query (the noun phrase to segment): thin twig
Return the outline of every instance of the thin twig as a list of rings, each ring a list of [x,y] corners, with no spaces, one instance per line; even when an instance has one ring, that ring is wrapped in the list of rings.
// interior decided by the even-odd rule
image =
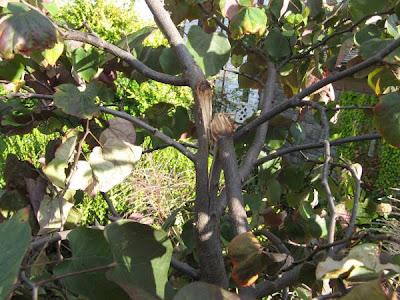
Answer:
[[[101,192],[101,194],[103,198],[106,202],[111,213],[113,218],[116,219],[120,219],[121,217],[116,210],[111,200],[105,192]]]
[[[353,204],[352,211],[348,227],[347,228],[344,236],[345,238],[349,238],[353,233],[355,228],[359,204],[360,200],[361,190],[361,179],[360,179],[358,174],[356,174],[355,170],[350,166],[342,164],[332,164],[332,165],[343,168],[349,171],[353,177],[355,188]]]
[[[400,46],[400,38],[394,40],[386,47],[378,52],[373,56],[366,60],[348,69],[333,74],[322,79],[306,88],[296,95],[276,106],[269,111],[261,115],[241,128],[235,134],[235,138],[236,140],[252,131],[254,129],[275,116],[288,109],[294,107],[303,106],[302,99],[308,96],[329,84],[350,76],[373,65],[381,62],[388,55]]]
[[[174,257],[172,257],[171,262],[171,266],[175,269],[190,277],[195,280],[199,280],[200,278],[200,274],[199,270],[195,269],[186,263],[180,261]]]
[[[104,50],[123,60],[140,73],[144,76],[150,79],[164,83],[173,85],[178,86],[184,86],[188,85],[187,80],[181,77],[174,76],[156,71],[150,68],[137,59],[130,53],[114,45],[103,40],[96,36],[91,34],[78,31],[74,31],[60,30],[64,39],[67,40],[73,40],[83,42]]]
[[[95,272],[108,270],[113,268],[117,266],[117,265],[116,261],[111,263],[103,266],[98,266],[82,270],[67,273],[58,275],[52,276],[49,278],[45,279],[35,282],[35,286],[40,286],[44,285],[53,281],[55,281],[69,277]]]
[[[119,111],[115,110],[105,107],[100,107],[100,110],[105,113],[113,115],[124,119],[141,128],[145,130],[155,137],[158,138],[167,144],[174,147],[191,160],[194,161],[195,157],[193,153],[189,151],[186,147],[181,144],[145,122],[124,112]]]
[[[302,59],[308,55],[310,54],[310,52],[324,45],[330,40],[336,37],[345,33],[350,32],[354,29],[359,25],[367,20],[372,17],[377,15],[381,15],[390,14],[395,9],[393,8],[390,9],[384,12],[382,12],[378,14],[374,13],[369,15],[364,16],[363,18],[358,21],[354,23],[349,27],[339,31],[336,31],[330,35],[327,36],[320,41],[313,45],[312,45],[306,50],[300,53],[287,58],[279,65],[278,69],[280,69],[285,65],[292,60],[295,60]]]
[[[265,229],[260,232],[260,233],[266,237],[276,246],[277,250],[281,252],[286,254],[291,255],[291,253],[280,238],[268,230]]]
[[[326,113],[326,109],[320,106],[316,106],[321,114],[321,119],[323,127],[323,131],[324,135],[323,137],[324,149],[324,162],[323,166],[321,182],[325,189],[326,194],[328,202],[328,206],[330,211],[330,218],[328,228],[328,243],[332,243],[335,237],[336,217],[336,211],[335,200],[330,187],[329,182],[329,173],[331,157],[331,146],[329,140],[329,122]]]
[[[324,148],[324,142],[318,142],[316,143],[311,143],[293,146],[292,147],[282,148],[258,160],[256,165],[258,166],[263,164],[269,161],[288,154],[305,150],[309,150],[313,149]],[[358,136],[342,138],[329,141],[331,146],[339,146],[343,144],[364,141],[381,139],[381,135],[374,133],[370,133],[372,134],[367,134]]]
[[[234,70],[224,68],[223,71],[239,75],[247,78],[258,83],[261,87],[264,87],[264,83],[259,79],[249,74],[242,72]]]
[[[32,300],[38,300],[38,294],[39,286],[34,282],[29,279],[26,275],[24,271],[21,271],[20,273],[20,277],[22,281],[26,283],[32,290]]]

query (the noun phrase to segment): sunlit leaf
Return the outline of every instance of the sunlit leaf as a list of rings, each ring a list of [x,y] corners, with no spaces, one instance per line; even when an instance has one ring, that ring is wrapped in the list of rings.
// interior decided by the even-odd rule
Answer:
[[[396,272],[400,272],[400,266],[388,263],[383,265],[380,261],[380,246],[375,244],[367,243],[356,246],[352,248],[347,256],[340,260],[335,260],[330,257],[329,256],[326,260],[319,263],[316,270],[316,275],[317,279],[329,279],[338,278],[343,275],[347,273],[353,269],[359,267],[363,267],[368,269],[378,274],[384,270],[393,270]]]
[[[43,168],[43,170],[46,175],[52,183],[60,187],[64,187],[66,179],[66,173],[65,172],[67,168],[69,163],[72,161],[75,148],[77,140],[77,135],[73,135],[67,138],[56,150],[54,159]]]
[[[141,158],[142,147],[134,146],[136,139],[136,134],[135,129],[131,123],[123,119],[115,118],[110,121],[110,127],[103,131],[99,139],[103,147],[95,147],[89,157],[89,162],[92,169],[95,180],[94,185],[89,189],[93,192],[99,191],[106,192],[116,185],[120,183],[132,172],[134,164]]]

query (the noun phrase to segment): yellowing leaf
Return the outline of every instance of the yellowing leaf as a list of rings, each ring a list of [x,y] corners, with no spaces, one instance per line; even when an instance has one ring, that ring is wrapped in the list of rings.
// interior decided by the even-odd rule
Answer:
[[[266,257],[261,254],[263,253],[254,253],[248,257],[244,260],[237,263],[233,264],[232,274],[232,278],[238,286],[244,287],[245,286],[249,286],[253,284],[258,278],[258,274],[263,270],[266,264]]]
[[[67,169],[68,163],[72,161],[78,136],[74,135],[67,138],[56,150],[54,159],[50,161],[50,163],[46,165],[43,169],[43,171],[52,183],[60,187],[65,187],[66,175],[65,170]]]
[[[392,264],[381,264],[379,257],[380,255],[380,250],[379,246],[371,243],[359,245],[351,249],[348,255],[343,259],[338,261],[333,259],[329,257],[324,261],[319,263],[316,270],[316,279],[331,279],[338,278],[344,274],[357,267],[362,267],[370,270],[376,273],[378,273],[384,270],[393,270],[400,273],[400,266]]]
[[[267,16],[263,8],[251,7],[243,7],[235,16],[231,21],[229,26],[231,33],[232,39],[239,39],[245,35],[254,34],[260,37],[263,36],[266,31],[267,20]]]
[[[246,232],[235,237],[228,245],[228,255],[232,262],[233,267],[232,272],[232,278],[238,286],[248,286],[254,283],[258,278],[258,274],[265,268],[266,262],[266,258],[263,254],[263,248],[255,236],[250,232]]]
[[[56,43],[54,47],[50,49],[45,49],[47,50],[43,51],[43,56],[45,59],[45,67],[48,65],[53,66],[55,65],[58,59],[62,54],[64,50],[64,43]]]
[[[232,261],[237,263],[245,260],[249,257],[255,254],[258,254],[262,252],[262,247],[258,240],[252,232],[247,232],[242,234],[238,235],[233,239],[231,241],[228,246],[228,255]]]

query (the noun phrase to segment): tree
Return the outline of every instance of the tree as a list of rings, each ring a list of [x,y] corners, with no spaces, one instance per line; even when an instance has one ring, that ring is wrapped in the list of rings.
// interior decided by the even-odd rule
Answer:
[[[1,78],[9,92],[0,101],[2,134],[22,134],[46,123],[50,130],[62,133],[62,137],[48,144],[44,165],[39,167],[10,155],[7,159],[5,171],[6,191],[0,199],[2,211],[15,212],[1,217],[0,236],[2,240],[0,290],[1,298],[27,294],[37,299],[39,293],[51,297],[59,293],[68,299],[79,295],[92,299],[209,298],[213,299],[260,298],[281,292],[282,298],[295,291],[296,295],[328,297],[390,299],[392,292],[388,285],[399,268],[394,255],[387,255],[388,245],[399,244],[399,238],[366,230],[368,223],[377,215],[390,213],[391,203],[381,203],[372,208],[370,198],[362,191],[361,166],[336,157],[332,148],[342,144],[383,138],[397,148],[400,138],[398,81],[399,41],[398,19],[400,4],[396,0],[374,1],[352,0],[335,3],[317,0],[301,1],[206,1],[166,0],[164,6],[159,0],[145,0],[158,26],[168,40],[170,46],[148,47],[141,43],[154,29],[148,26],[125,37],[115,45],[102,39],[85,23],[81,29],[70,29],[67,24],[50,20],[57,8],[53,1],[3,2],[0,29]],[[77,228],[66,230],[68,216],[80,190],[92,195],[101,193],[108,202],[107,192],[126,178],[142,155],[142,148],[137,145],[136,130],[143,129],[162,147],[174,147],[191,160],[196,172],[196,196],[194,200],[194,231],[197,269],[173,256],[173,244],[164,230],[127,220],[116,220],[103,228]],[[178,140],[189,120],[187,112],[176,108],[172,117],[160,106],[154,115],[170,121],[150,124],[119,109],[112,83],[118,71],[138,81],[153,80],[170,85],[190,87],[194,100],[193,113],[196,132],[193,145]],[[226,112],[213,113],[213,102],[222,96],[209,81],[230,63],[238,68],[238,87],[259,89],[259,115],[237,128]],[[381,100],[373,107],[338,107],[319,96],[333,83],[354,75],[363,78]],[[371,110],[379,133],[331,139],[332,112],[350,108]],[[302,143],[300,120],[308,115],[315,119],[321,135],[317,143]],[[169,282],[170,265],[195,281],[176,292]],[[289,153],[321,148],[320,156],[303,160],[296,165],[281,159]],[[230,277],[240,290],[235,294],[227,292]],[[179,26],[183,20],[198,20],[187,30]],[[54,265],[49,262],[49,252],[58,262]],[[289,110],[296,118],[284,117]],[[354,281],[367,283],[354,287]],[[115,219],[119,218],[110,204]],[[214,161],[209,169],[209,157]]]

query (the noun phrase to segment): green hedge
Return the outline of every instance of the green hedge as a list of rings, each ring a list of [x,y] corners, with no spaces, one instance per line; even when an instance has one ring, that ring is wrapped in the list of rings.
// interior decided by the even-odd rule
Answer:
[[[378,192],[382,192],[392,187],[398,187],[400,184],[400,151],[382,141],[377,142],[373,158],[368,156],[368,152],[371,142],[365,142],[348,144],[338,147],[338,154],[344,158],[361,164],[364,168],[364,180],[367,186],[371,189]],[[372,118],[372,110],[347,109],[340,112],[336,126],[334,131],[338,137],[353,136],[372,132],[376,130]],[[362,94],[354,92],[345,92],[341,94],[339,102],[341,106],[354,105],[375,105],[379,100],[374,96]]]

